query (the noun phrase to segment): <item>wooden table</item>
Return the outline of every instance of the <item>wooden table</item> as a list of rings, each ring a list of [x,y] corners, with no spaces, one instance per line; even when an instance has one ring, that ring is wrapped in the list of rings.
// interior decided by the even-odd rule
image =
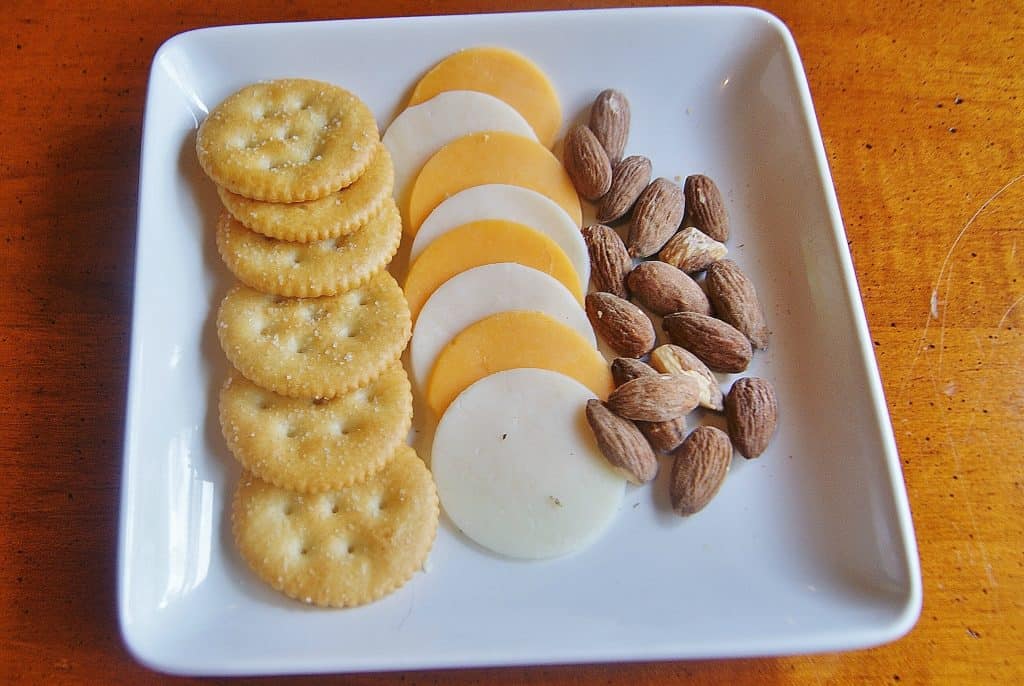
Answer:
[[[776,0],[765,4],[791,27],[803,55],[829,155],[901,455],[921,551],[925,593],[921,619],[909,636],[887,647],[847,654],[752,660],[472,671],[350,677],[350,683],[561,683],[919,683],[1009,683],[1024,676],[1024,159],[1024,17],[1018,4],[998,2],[907,3]],[[271,0],[204,2],[63,3],[52,0],[9,0],[0,16],[0,263],[0,389],[0,682],[141,683],[160,679],[132,661],[120,643],[115,614],[115,549],[141,120],[150,58],[165,38],[192,27],[239,22],[583,6],[574,2],[302,2],[299,10]]]

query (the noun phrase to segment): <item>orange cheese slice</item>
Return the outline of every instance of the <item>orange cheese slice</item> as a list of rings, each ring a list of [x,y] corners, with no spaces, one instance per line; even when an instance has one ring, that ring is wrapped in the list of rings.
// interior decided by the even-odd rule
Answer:
[[[469,269],[488,264],[517,263],[546,273],[562,283],[581,304],[583,299],[579,277],[565,252],[549,237],[534,229],[511,221],[488,219],[465,224],[442,235],[430,243],[410,267],[404,289],[414,323],[427,299],[450,278]]]
[[[503,100],[517,110],[531,126],[541,142],[548,147],[552,145],[561,123],[561,109],[556,90],[544,72],[534,63],[518,53],[507,49],[494,47],[476,47],[457,52],[444,59],[423,76],[415,88],[408,104],[412,106],[429,100],[442,92],[457,90],[467,90],[483,92]]]
[[[500,371],[521,368],[545,369],[563,374],[578,381],[603,400],[614,387],[609,367],[601,354],[571,327],[543,313],[528,311],[510,311],[497,313],[472,324],[453,338],[438,356],[427,386],[427,402],[437,417],[441,417],[450,404],[461,392],[480,379]]]
[[[465,189],[486,184],[502,183],[532,189],[548,197],[565,210],[578,227],[583,222],[580,202],[570,179],[559,160],[545,147],[533,140],[506,132],[491,131],[471,134],[458,139],[444,146],[429,159],[421,169],[410,193],[407,219],[410,233],[414,236],[425,219],[445,199]]]

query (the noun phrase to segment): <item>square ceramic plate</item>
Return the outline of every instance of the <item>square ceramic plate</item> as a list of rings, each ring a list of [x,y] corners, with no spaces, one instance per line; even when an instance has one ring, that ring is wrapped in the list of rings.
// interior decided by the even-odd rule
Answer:
[[[158,670],[202,674],[286,673],[762,655],[859,648],[895,639],[912,627],[921,604],[919,567],[905,490],[833,189],[802,66],[790,33],[775,17],[750,9],[669,8],[346,21],[211,28],[175,36],[154,58],[145,117],[120,533],[119,614],[126,645],[139,660]],[[233,550],[227,507],[238,472],[220,436],[214,403],[227,367],[212,327],[215,309],[229,282],[212,240],[218,198],[195,161],[194,133],[207,110],[237,88],[260,79],[298,75],[337,82],[361,95],[386,126],[418,77],[437,60],[458,49],[484,43],[522,51],[551,75],[569,119],[583,111],[598,91],[610,85],[625,90],[632,104],[633,124],[628,151],[651,156],[657,176],[678,177],[704,171],[722,185],[734,227],[733,254],[759,287],[774,334],[770,351],[758,354],[749,372],[775,381],[781,408],[781,426],[768,452],[756,461],[737,460],[721,493],[704,512],[685,521],[667,513],[665,470],[654,487],[630,488],[616,522],[594,546],[576,555],[544,562],[516,562],[483,554],[443,521],[428,567],[399,592],[371,606],[345,611],[320,611],[286,599],[258,582]]]

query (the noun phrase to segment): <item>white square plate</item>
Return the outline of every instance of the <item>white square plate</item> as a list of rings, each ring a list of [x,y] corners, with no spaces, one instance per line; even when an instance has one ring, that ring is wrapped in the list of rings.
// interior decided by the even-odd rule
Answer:
[[[119,550],[119,614],[125,642],[137,659],[156,669],[178,673],[237,674],[383,670],[455,666],[664,659],[777,654],[857,648],[896,639],[913,625],[921,604],[919,565],[902,477],[833,189],[804,74],[790,33],[775,17],[750,9],[667,8],[343,21],[211,28],[169,39],[154,58],[145,116]],[[521,563],[486,555],[443,522],[428,568],[399,592],[371,606],[341,612],[312,609],[278,595],[255,579],[234,551],[226,509],[238,472],[220,436],[214,403],[226,366],[211,321],[229,281],[212,241],[218,198],[195,161],[194,132],[208,108],[249,81],[288,76],[319,78],[344,85],[366,100],[385,126],[420,74],[457,48],[493,43],[521,51],[547,71],[559,91],[567,119],[576,116],[606,86],[624,90],[632,103],[633,127],[627,151],[651,156],[657,176],[708,173],[722,186],[734,226],[733,254],[759,287],[774,334],[770,351],[757,355],[750,371],[775,382],[781,407],[780,428],[768,452],[755,462],[737,459],[722,492],[704,512],[684,521],[667,512],[665,470],[655,487],[631,488],[616,522],[594,546],[577,555],[545,562]]]

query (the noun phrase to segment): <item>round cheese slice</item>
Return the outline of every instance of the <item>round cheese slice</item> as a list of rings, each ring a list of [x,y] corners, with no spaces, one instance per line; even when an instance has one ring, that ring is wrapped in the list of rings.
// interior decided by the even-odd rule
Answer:
[[[581,231],[565,211],[549,198],[534,190],[506,184],[489,184],[465,189],[445,200],[430,213],[417,232],[411,248],[410,260],[414,260],[437,237],[464,224],[485,219],[503,219],[529,226],[552,238],[567,255],[579,275],[582,290],[586,291],[589,282],[590,260]]]
[[[446,199],[467,188],[492,183],[502,183],[530,188],[548,197],[565,210],[577,226],[581,225],[582,213],[579,198],[567,173],[560,162],[548,149],[531,139],[506,132],[492,132],[470,134],[448,144],[439,150],[423,165],[409,193],[408,223],[411,234],[415,234],[428,215]]]
[[[406,210],[408,189],[421,168],[432,155],[445,145],[465,135],[480,131],[505,131],[536,140],[533,130],[524,118],[513,107],[492,95],[468,90],[455,90],[441,93],[422,103],[408,108],[398,115],[384,134],[382,141],[390,152],[395,171],[394,192],[401,208]]]
[[[550,148],[561,125],[561,109],[557,93],[547,76],[538,66],[517,52],[498,47],[476,47],[457,52],[438,63],[417,83],[409,102],[410,106],[430,99],[440,92],[465,89],[488,93],[501,99],[517,109],[530,123],[541,142]]]
[[[506,262],[514,262],[543,271],[557,279],[582,303],[583,295],[576,272],[565,253],[550,238],[527,226],[502,220],[484,220],[464,225],[448,232],[434,241],[410,267],[404,289],[414,323],[427,299],[444,283],[457,274],[477,266]]]
[[[606,398],[613,386],[610,370],[604,357],[592,344],[570,327],[543,313],[530,311],[508,311],[494,314],[470,325],[454,337],[438,355],[427,384],[426,402],[437,417],[441,416],[460,393],[481,378],[507,369],[522,368],[546,369],[566,375],[587,386],[595,397]]]
[[[584,417],[585,404],[594,394],[575,380],[545,369],[512,369],[483,378],[465,390],[442,417],[433,442],[431,466],[443,508],[456,526],[472,540],[497,553],[518,558],[548,558],[576,551],[594,542],[614,519],[623,498],[625,481],[602,458]]]
[[[595,336],[584,311],[572,294],[558,281],[543,272],[514,263],[500,263],[477,267],[461,273],[448,280],[432,294],[421,310],[411,339],[410,358],[413,377],[418,387],[424,391],[438,354],[457,334],[475,322],[502,311],[534,311],[546,314],[574,330],[596,349]]]

